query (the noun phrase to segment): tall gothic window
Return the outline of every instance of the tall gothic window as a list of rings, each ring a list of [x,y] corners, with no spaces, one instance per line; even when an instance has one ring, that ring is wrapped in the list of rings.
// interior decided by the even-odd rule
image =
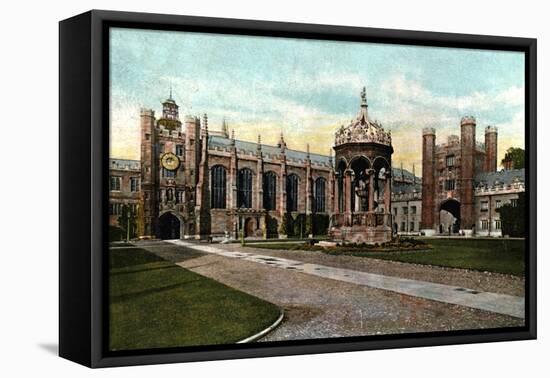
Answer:
[[[226,169],[220,165],[215,165],[211,170],[211,184],[212,188],[211,195],[211,208],[226,208]]]
[[[315,180],[314,193],[314,211],[319,213],[326,212],[326,199],[325,195],[326,185],[326,179],[320,177]]]
[[[273,172],[266,172],[263,177],[263,205],[266,210],[276,210],[276,174]]]
[[[237,205],[238,207],[251,208],[252,206],[252,171],[246,168],[242,168],[244,169],[239,170],[238,177],[238,200]]]
[[[287,200],[287,211],[291,212],[292,211],[297,211],[298,207],[298,177],[294,174],[290,174],[292,175],[287,176],[286,184]]]

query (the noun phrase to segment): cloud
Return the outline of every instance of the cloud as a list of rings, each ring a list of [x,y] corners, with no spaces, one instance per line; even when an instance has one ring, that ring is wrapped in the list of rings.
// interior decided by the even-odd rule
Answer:
[[[334,95],[344,97],[357,96],[357,108],[359,104],[358,94],[364,79],[359,73],[339,74],[328,71],[307,75],[294,74],[283,82],[269,81],[253,81],[242,83],[231,79],[161,76],[151,94],[152,99],[163,98],[162,88],[173,87],[176,100],[181,106],[180,112],[198,115],[208,112],[210,129],[216,129],[226,117],[230,128],[234,128],[238,138],[254,142],[261,133],[263,143],[276,144],[282,131],[290,148],[305,150],[306,144],[310,143],[312,152],[327,154],[333,144],[334,132],[341,124],[347,124],[356,115],[351,106],[346,109],[320,105],[317,100],[324,95]],[[473,114],[478,120],[478,140],[483,139],[483,126],[489,124],[499,126],[499,160],[509,146],[523,146],[524,116],[523,112],[524,90],[523,86],[511,86],[498,92],[475,91],[467,95],[457,96],[437,94],[422,85],[420,81],[407,79],[402,73],[386,77],[378,87],[367,87],[370,117],[380,120],[386,129],[391,129],[395,153],[393,157],[394,164],[404,163],[405,168],[410,169],[415,164],[417,173],[421,173],[421,130],[425,127],[436,127],[438,141],[445,140],[448,135],[460,133],[459,122],[462,115]],[[121,91],[113,90],[111,156],[138,159],[139,155],[139,108],[144,104],[137,104],[135,98]]]
[[[444,140],[451,134],[460,134],[460,120],[463,115],[473,114],[478,120],[477,135],[478,140],[483,141],[484,125],[496,125],[499,129],[499,160],[503,157],[505,150],[511,146],[521,147],[525,144],[523,139],[524,119],[524,88],[519,86],[512,86],[498,92],[483,92],[477,91],[468,95],[460,96],[439,95],[429,90],[418,81],[406,79],[404,75],[399,74],[388,78],[382,84],[374,99],[376,106],[369,109],[371,117],[381,119],[386,129],[391,129],[394,152],[393,159],[398,165],[401,161],[410,170],[415,163],[418,173],[421,168],[421,130],[425,127],[432,127],[436,129],[438,142]]]
[[[111,102],[110,123],[110,156],[118,158],[131,159],[139,159],[140,149],[140,115],[139,117],[140,106],[134,103],[130,100],[120,98]]]

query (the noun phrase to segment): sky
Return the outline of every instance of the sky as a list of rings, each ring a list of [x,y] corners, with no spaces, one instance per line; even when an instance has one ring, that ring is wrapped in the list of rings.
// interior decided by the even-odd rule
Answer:
[[[417,175],[421,172],[421,157],[422,127],[436,128],[436,143],[445,142],[448,135],[460,134],[460,118],[467,114],[477,118],[477,140],[483,143],[485,127],[489,125],[498,127],[498,162],[510,146],[524,148],[524,53],[515,52],[298,39],[114,28],[110,32],[110,155],[115,158],[140,159],[139,111],[142,107],[154,109],[157,116],[161,114],[161,102],[168,98],[172,87],[173,97],[180,107],[180,116],[208,114],[209,129],[220,129],[224,118],[238,139],[256,141],[260,134],[264,144],[276,144],[282,132],[289,149],[305,150],[309,142],[311,151],[328,155],[334,143],[334,133],[339,126],[349,124],[359,110],[361,88],[366,87],[370,119],[379,121],[386,130],[391,130],[394,152],[392,163],[410,170],[415,163]]]

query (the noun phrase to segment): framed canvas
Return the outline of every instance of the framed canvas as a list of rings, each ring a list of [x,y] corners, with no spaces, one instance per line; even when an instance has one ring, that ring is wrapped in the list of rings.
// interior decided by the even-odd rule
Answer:
[[[59,353],[63,357],[91,367],[145,364],[531,339],[536,337],[536,39],[103,11],[94,10],[60,22],[60,314]]]

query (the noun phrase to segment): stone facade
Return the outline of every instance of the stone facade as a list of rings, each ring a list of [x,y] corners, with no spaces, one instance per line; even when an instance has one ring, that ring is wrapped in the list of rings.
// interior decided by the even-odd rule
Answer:
[[[353,225],[375,223],[383,228],[384,241],[392,232],[402,234],[431,234],[475,230],[478,235],[500,236],[500,221],[496,208],[515,199],[524,189],[524,170],[496,171],[497,131],[492,127],[486,128],[485,145],[475,142],[475,119],[466,116],[461,123],[461,137],[451,135],[445,144],[436,145],[435,129],[423,129],[423,156],[422,179],[403,169],[391,168],[391,134],[383,131],[382,124],[368,120],[365,92],[360,111],[351,125],[335,130],[335,161],[331,153],[324,155],[290,149],[282,134],[276,146],[261,143],[238,140],[224,120],[219,131],[209,129],[207,116],[187,116],[180,122],[178,104],[170,97],[162,103],[162,115],[157,119],[152,109],[142,109],[140,114],[141,160],[110,159],[110,225],[117,225],[122,205],[129,205],[139,219],[138,234],[144,238],[204,238],[226,236],[237,238],[241,235],[258,238],[296,236],[326,233],[329,229],[329,218],[333,229],[339,223]],[[326,217],[327,221],[320,229],[311,226],[314,217]],[[367,174],[362,180],[365,197],[356,195],[361,173]],[[166,158],[177,165],[165,167]],[[333,236],[339,240],[343,237],[333,232]],[[294,221],[289,227],[287,219]]]
[[[418,235],[420,231],[422,208],[422,179],[415,176],[415,169],[413,165],[413,172],[408,172],[402,168],[393,170],[392,199],[393,232],[402,235]]]
[[[439,232],[446,232],[443,225],[449,218],[448,214],[440,214],[444,212],[451,214],[454,220],[450,232],[459,232],[463,234],[471,234],[475,228],[475,222],[474,179],[476,175],[485,172],[495,172],[496,168],[497,144],[497,130],[493,127],[487,127],[485,131],[485,144],[478,143],[475,138],[476,132],[476,119],[471,116],[466,116],[461,119],[460,126],[460,136],[450,135],[445,143],[436,145],[436,139],[435,130],[428,128],[423,130],[423,147],[422,222],[421,226],[425,234],[429,235]]]
[[[109,167],[110,173],[110,181],[109,224],[113,226],[119,226],[118,219],[122,212],[122,206],[128,206],[136,214],[140,201],[141,193],[141,179],[140,162],[135,160],[115,159],[110,159],[110,163]]]
[[[332,212],[334,177],[331,156],[289,149],[282,134],[276,147],[262,144],[259,136],[257,143],[238,140],[234,134],[228,136],[227,123],[223,122],[221,131],[209,132],[207,115],[201,118],[186,115],[183,125],[179,119],[178,106],[170,96],[163,104],[162,115],[158,120],[152,109],[141,109],[141,161],[127,161],[132,170],[120,170],[121,159],[111,159],[110,173],[116,182],[121,176],[122,184],[119,190],[110,190],[110,204],[131,202],[139,208],[143,221],[140,237],[149,238],[204,238],[227,235],[238,237],[241,229],[248,237],[279,236],[282,219],[287,213],[294,219],[301,215],[308,216],[315,214],[328,216]],[[220,172],[220,166],[223,173],[223,204],[212,207],[213,189],[219,195],[220,188],[212,180],[213,171]],[[275,180],[274,187],[271,191],[273,206],[267,208],[264,204],[264,179],[267,175]],[[296,203],[292,209],[288,209],[287,189],[289,177],[296,182],[292,194]],[[167,169],[163,164],[163,156],[171,154],[177,158],[178,166],[174,169]],[[140,178],[140,184],[137,192],[130,192],[127,182],[132,175]],[[250,181],[244,184],[240,182],[244,172],[250,175]],[[114,225],[119,214],[112,214],[110,221]],[[250,184],[249,193],[240,185]],[[250,201],[240,201],[241,196],[246,196]]]
[[[476,185],[474,193],[475,201],[475,218],[476,216],[475,230],[476,234],[482,236],[502,236],[502,226],[499,212],[497,210],[502,206],[508,204],[514,204],[518,198],[520,193],[525,192],[525,186],[524,177],[525,173],[523,169],[514,169],[490,173],[484,173],[476,175]]]

